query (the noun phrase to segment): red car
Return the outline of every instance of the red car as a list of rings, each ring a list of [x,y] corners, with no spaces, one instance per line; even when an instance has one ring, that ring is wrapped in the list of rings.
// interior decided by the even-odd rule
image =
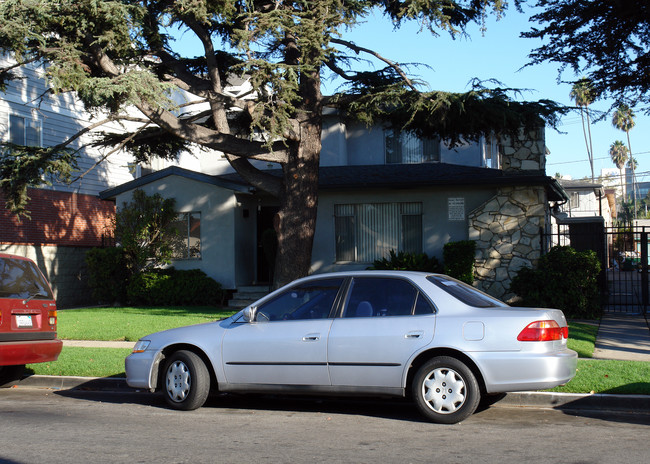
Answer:
[[[62,342],[57,339],[57,307],[52,291],[46,279],[32,260],[20,256],[0,254],[0,386],[6,386],[21,378],[26,364],[56,361],[62,349]]]

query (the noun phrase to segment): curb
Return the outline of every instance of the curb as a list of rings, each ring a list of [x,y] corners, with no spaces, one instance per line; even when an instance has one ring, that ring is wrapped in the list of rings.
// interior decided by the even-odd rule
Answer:
[[[491,402],[491,407],[551,409],[569,410],[601,410],[625,412],[650,413],[650,395],[591,394],[580,394],[545,392],[512,392],[504,394],[495,402]],[[133,393],[146,390],[136,389],[128,386],[125,378],[107,378],[34,375],[23,378],[15,387],[38,388],[46,388],[58,390],[76,390]]]

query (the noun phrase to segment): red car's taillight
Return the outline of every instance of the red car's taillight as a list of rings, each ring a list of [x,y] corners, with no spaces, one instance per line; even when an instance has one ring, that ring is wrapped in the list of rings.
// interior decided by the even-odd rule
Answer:
[[[520,332],[516,340],[523,341],[551,341],[564,339],[568,339],[568,326],[560,327],[556,321],[552,320],[546,320],[542,321],[537,321],[530,324]]]
[[[58,315],[56,310],[49,310],[48,313],[48,320],[50,327],[51,325],[54,329],[57,323],[57,315]]]

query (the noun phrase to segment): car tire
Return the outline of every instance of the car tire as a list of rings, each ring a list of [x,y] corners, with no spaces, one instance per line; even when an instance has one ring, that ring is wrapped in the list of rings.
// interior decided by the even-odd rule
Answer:
[[[198,355],[193,352],[184,350],[180,350],[170,355],[165,364],[162,387],[166,402],[174,409],[183,410],[193,410],[202,406],[206,401],[210,391],[210,374],[204,362]]]
[[[423,415],[433,422],[448,424],[458,423],[470,416],[476,411],[481,397],[478,382],[472,371],[461,361],[455,358],[447,356],[440,356],[430,360],[418,369],[412,384],[412,394],[418,408]]]

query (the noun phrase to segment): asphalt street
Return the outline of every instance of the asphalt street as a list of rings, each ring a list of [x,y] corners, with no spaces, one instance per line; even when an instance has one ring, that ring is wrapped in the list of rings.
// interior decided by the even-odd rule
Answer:
[[[165,407],[161,396],[140,393],[75,390],[54,391],[40,388],[17,388],[0,391],[0,462],[25,464],[94,462],[99,463],[143,462],[196,463],[298,463],[343,462],[366,463],[480,463],[519,464],[523,461],[543,463],[647,463],[650,445],[647,439],[650,421],[648,414],[586,410],[566,411],[542,408],[488,407],[458,425],[438,425],[423,421],[413,406],[403,401],[297,398],[266,396],[222,396],[211,398],[205,408],[190,412],[173,411]]]

